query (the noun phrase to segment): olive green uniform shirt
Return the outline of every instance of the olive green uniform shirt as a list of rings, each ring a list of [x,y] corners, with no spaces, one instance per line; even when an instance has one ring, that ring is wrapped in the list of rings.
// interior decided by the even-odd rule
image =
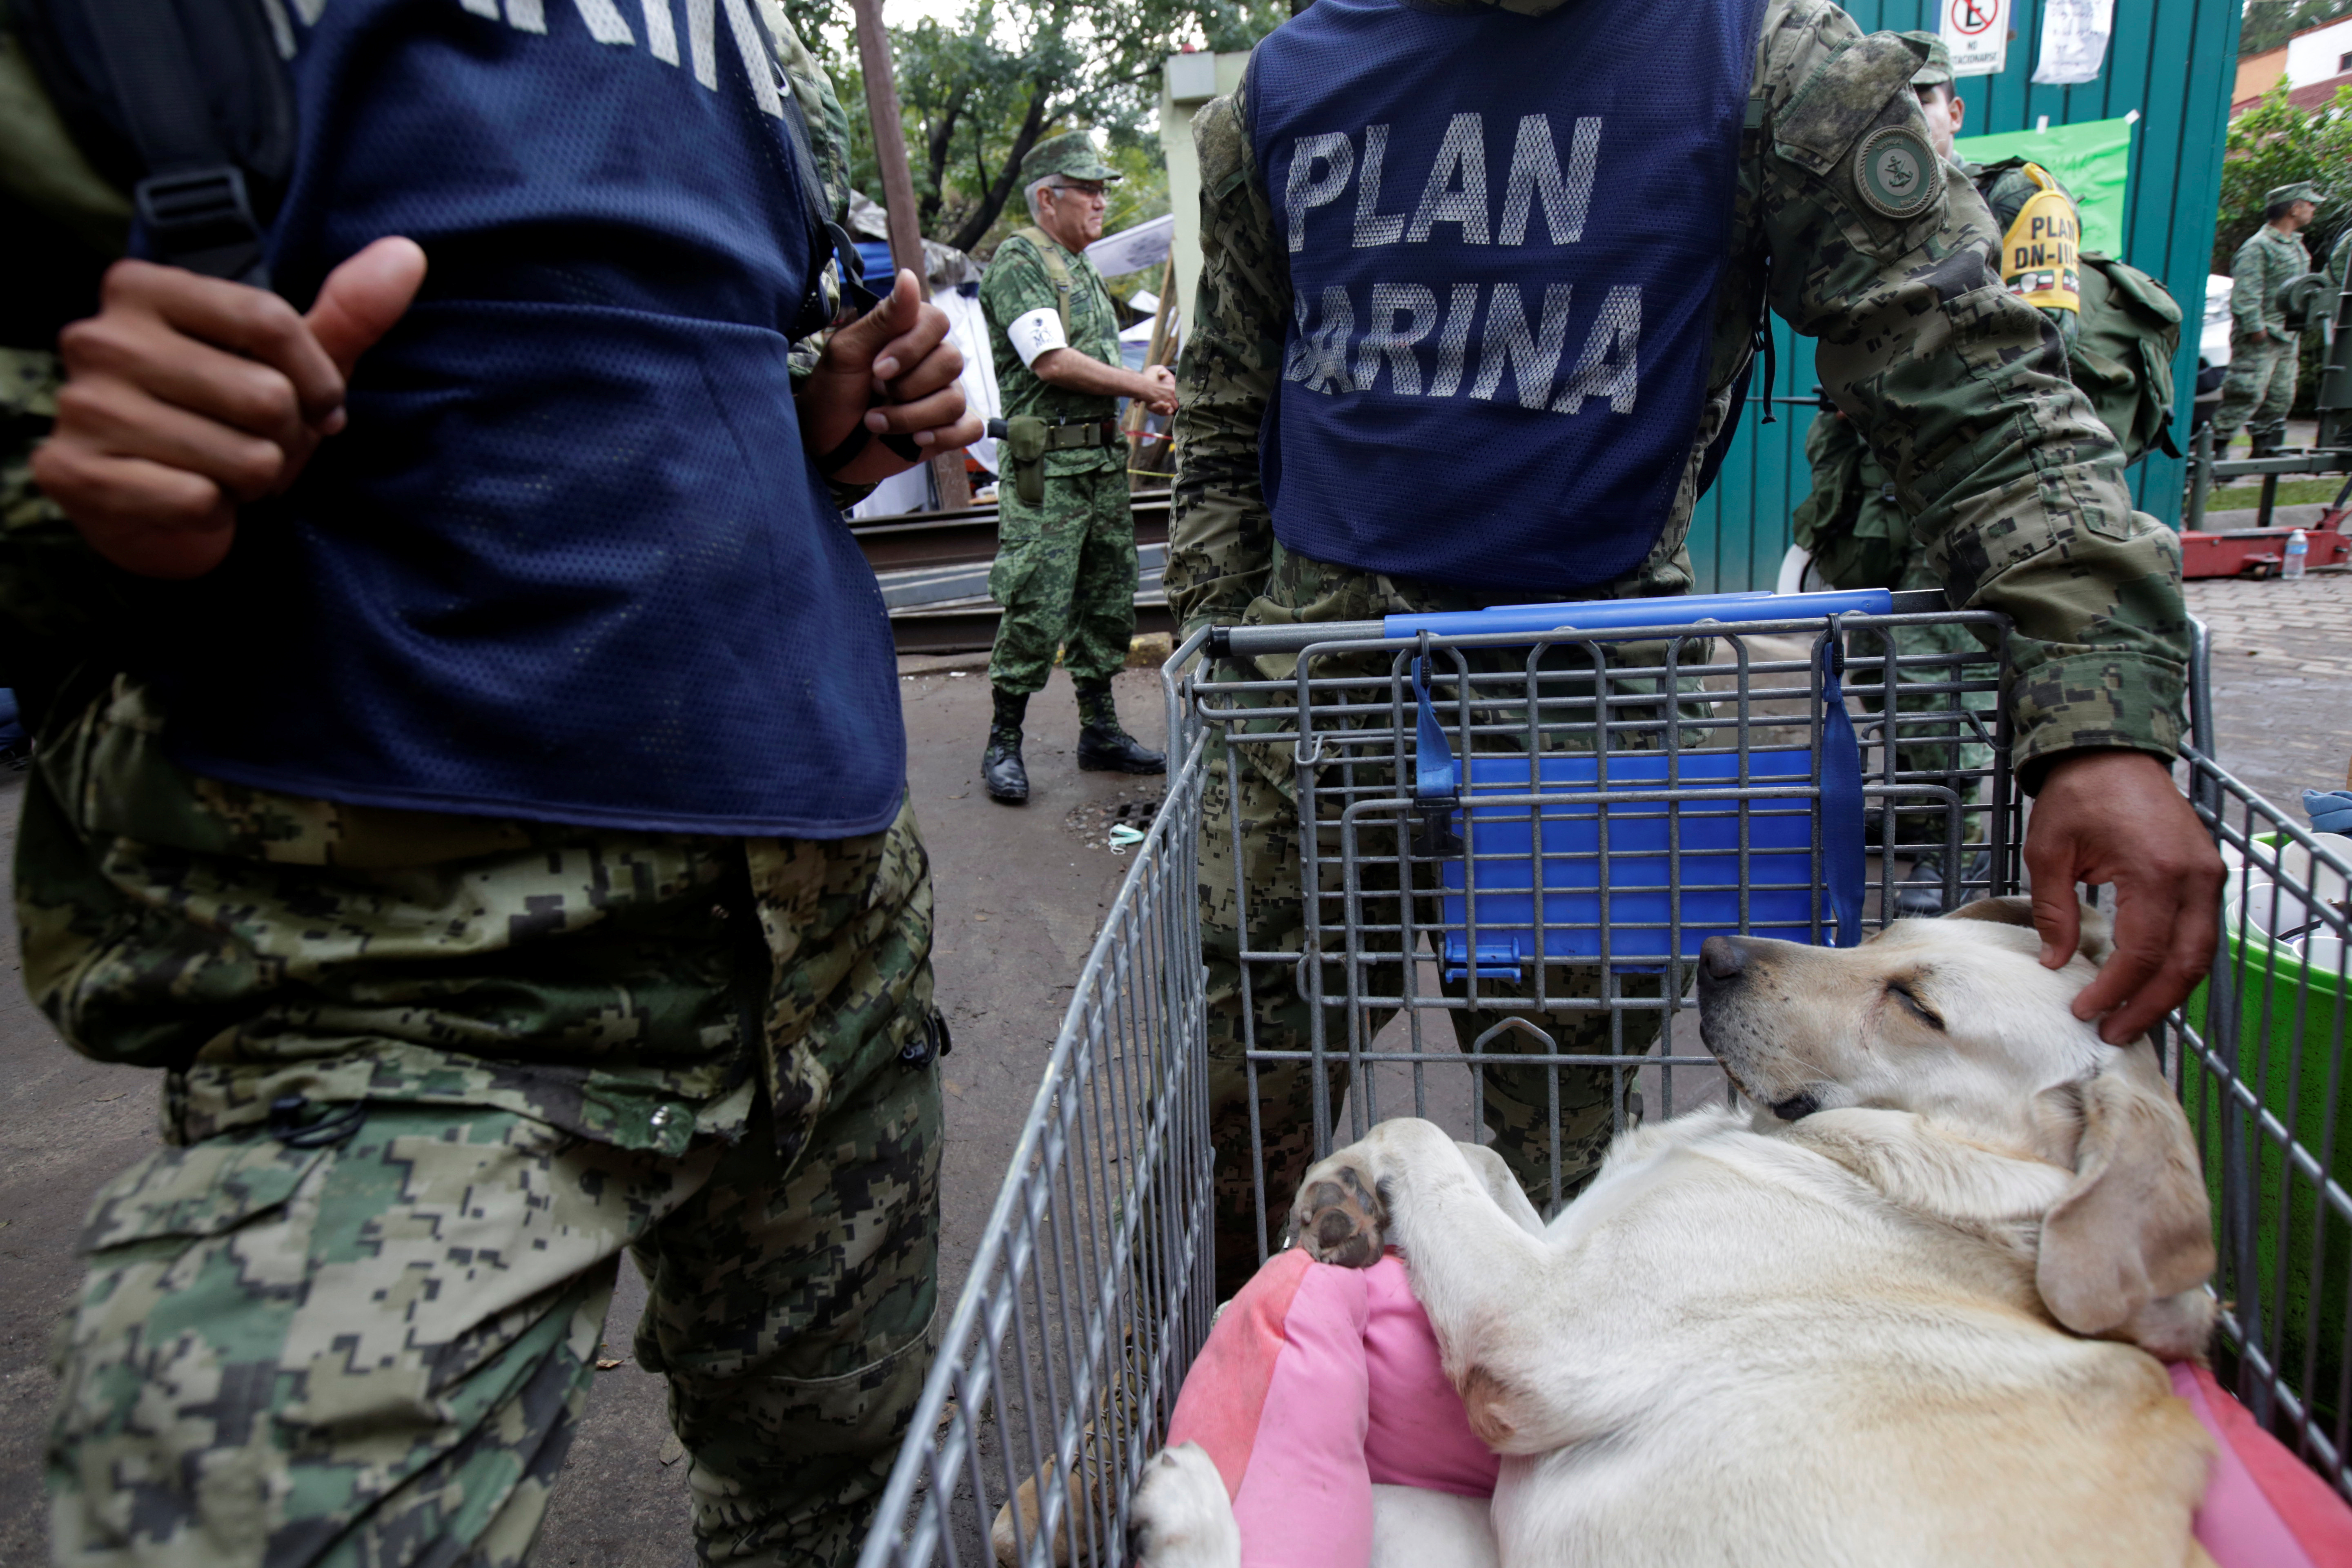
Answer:
[[[1023,363],[1008,336],[1010,324],[1033,311],[1055,310],[1058,294],[1037,245],[1018,232],[1000,243],[983,276],[979,295],[991,334],[995,373],[1005,417],[1034,416],[1053,422],[1113,418],[1118,406],[1116,397],[1051,385]],[[1070,275],[1066,338],[1070,349],[1112,367],[1121,365],[1116,310],[1101,277],[1083,255],[1074,254],[1048,239]],[[1047,477],[1124,467],[1124,443],[1103,447],[1049,450],[1043,460]]]
[[[2300,236],[2284,234],[2266,222],[2239,247],[2232,263],[2231,313],[2235,335],[2247,338],[2262,332],[2282,341],[2292,341],[2294,336],[2286,331],[2284,314],[2275,301],[2279,286],[2311,270],[2308,252]]]
[[[1854,165],[1861,139],[1881,126],[1904,125],[1927,144],[1927,129],[1909,83],[1921,57],[1895,35],[1868,37],[1827,0],[1771,0],[1761,28],[1733,214],[1733,265],[1717,294],[1707,387],[1681,491],[1649,558],[1622,580],[1591,588],[1592,596],[1677,593],[1693,584],[1685,547],[1700,462],[1748,374],[1760,303],[1816,340],[1820,379],[1877,449],[1953,605],[2009,615],[2019,765],[2081,747],[2126,747],[2168,756],[2178,742],[2189,640],[2175,536],[2130,507],[2118,446],[2065,376],[2054,330],[1987,268],[1987,248],[2000,238],[1983,202],[1958,178],[1917,217],[1889,220],[1860,199]],[[1278,384],[1293,297],[1271,203],[1254,158],[1245,90],[1210,103],[1193,121],[1201,163],[1203,259],[1193,328],[1183,352],[1168,595],[1185,626],[1324,616],[1259,602],[1277,550],[1258,470],[1258,430]],[[1510,0],[1513,10],[1545,14],[1558,0]],[[1475,455],[1465,455],[1460,485],[1476,484]]]

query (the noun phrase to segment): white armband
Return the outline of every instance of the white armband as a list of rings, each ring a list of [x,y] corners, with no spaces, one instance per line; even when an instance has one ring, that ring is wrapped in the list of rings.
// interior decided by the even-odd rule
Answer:
[[[1025,367],[1032,367],[1039,356],[1051,350],[1068,347],[1056,309],[1049,307],[1026,313],[1013,320],[1006,329],[1006,337]]]

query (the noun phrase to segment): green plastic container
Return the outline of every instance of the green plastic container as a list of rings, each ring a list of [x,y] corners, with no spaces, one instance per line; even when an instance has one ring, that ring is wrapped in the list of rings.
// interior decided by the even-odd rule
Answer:
[[[2182,1094],[2189,1119],[2199,1133],[2221,1257],[2215,1289],[2242,1312],[2259,1302],[2261,1322],[2250,1327],[2260,1348],[2275,1359],[2286,1383],[2331,1427],[2341,1407],[2352,1279],[2352,1225],[2321,1204],[2319,1186],[2308,1171],[2292,1171],[2286,1152],[2242,1101],[2225,1100],[2223,1085],[2192,1051],[2183,1060]],[[2239,1072],[2263,1106],[2341,1186],[2352,1166],[2352,1069],[2341,1061],[2351,1024],[2337,969],[2306,967],[2294,952],[2261,931],[2225,930],[2223,941],[2240,1005]],[[2232,1247],[2225,1204],[2224,1117],[2235,1115],[2255,1238],[2251,1279]],[[2183,1012],[2210,1049],[2215,1042],[2208,1022],[2210,981],[2192,994]],[[2316,1353],[2306,1381],[2305,1361],[2315,1342]]]

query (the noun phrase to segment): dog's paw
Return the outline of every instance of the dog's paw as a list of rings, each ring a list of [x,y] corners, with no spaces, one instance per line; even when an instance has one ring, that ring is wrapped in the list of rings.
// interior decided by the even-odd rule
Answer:
[[[1342,1150],[1310,1169],[1302,1183],[1292,1214],[1294,1239],[1317,1261],[1360,1268],[1370,1268],[1383,1255],[1387,1215],[1378,1192],[1377,1181],[1358,1149]]]
[[[1238,1527],[1222,1477],[1205,1450],[1193,1442],[1161,1451],[1145,1465],[1142,1479],[1130,1503],[1127,1541],[1129,1561],[1136,1568],[1234,1568],[1242,1561]]]

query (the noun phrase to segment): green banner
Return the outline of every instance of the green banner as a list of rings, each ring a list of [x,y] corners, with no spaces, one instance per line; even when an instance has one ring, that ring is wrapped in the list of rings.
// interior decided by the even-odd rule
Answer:
[[[2130,120],[2120,118],[1956,140],[1955,154],[1962,160],[1984,165],[2021,155],[2043,166],[2064,185],[2075,200],[2083,225],[2081,248],[2121,257],[2129,160]]]

